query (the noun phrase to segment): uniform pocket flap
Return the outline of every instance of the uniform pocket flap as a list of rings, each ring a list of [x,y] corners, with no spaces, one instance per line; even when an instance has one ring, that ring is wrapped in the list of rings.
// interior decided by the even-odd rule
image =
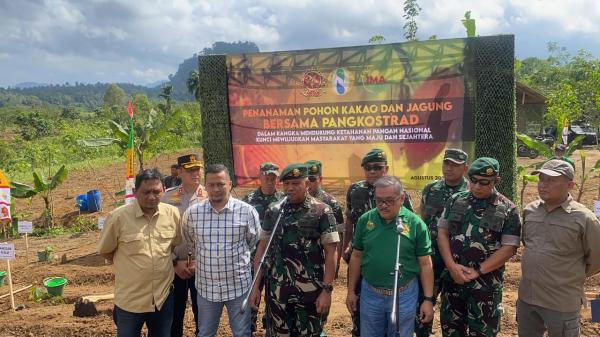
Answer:
[[[127,234],[122,236],[121,241],[126,242],[132,242],[142,240],[144,239],[144,235],[141,233],[137,233],[133,234]]]

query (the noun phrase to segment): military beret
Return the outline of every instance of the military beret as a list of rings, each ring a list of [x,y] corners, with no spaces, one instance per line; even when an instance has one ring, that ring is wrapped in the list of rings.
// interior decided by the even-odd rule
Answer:
[[[274,174],[275,176],[279,176],[279,167],[278,165],[271,162],[265,162],[260,165],[260,171],[262,175]]]
[[[468,172],[468,176],[478,175],[485,177],[494,177],[498,176],[499,172],[499,164],[497,160],[493,158],[487,157],[482,157],[475,160],[470,166]]]
[[[447,149],[445,152],[443,161],[448,160],[458,164],[463,164],[467,162],[468,161],[468,157],[467,153],[460,149],[453,148],[451,149]]]
[[[197,154],[189,154],[182,156],[178,157],[177,162],[179,166],[185,168],[183,169],[195,168],[195,167],[199,168],[203,168],[203,165],[199,155]]]
[[[305,164],[307,167],[308,171],[308,175],[313,176],[321,176],[322,174],[322,164],[320,161],[316,160],[310,160],[305,162]]]
[[[363,158],[361,163],[361,167],[368,163],[373,162],[386,162],[387,164],[387,160],[385,152],[381,149],[375,148],[368,152]]]
[[[279,178],[280,182],[281,181],[292,179],[304,178],[308,176],[308,169],[306,165],[302,163],[292,163],[294,164],[290,164],[283,169]]]

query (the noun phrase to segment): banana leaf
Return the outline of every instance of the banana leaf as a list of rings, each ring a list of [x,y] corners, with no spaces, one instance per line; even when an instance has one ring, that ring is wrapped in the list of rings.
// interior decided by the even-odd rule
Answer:
[[[33,172],[34,183],[35,189],[38,192],[42,192],[47,190],[48,188],[47,184],[44,181],[43,176],[42,176],[37,172]]]
[[[68,174],[68,170],[66,169],[65,165],[62,165],[57,172],[52,178],[49,184],[48,183],[48,188],[49,190],[53,190],[55,188],[65,180]]]
[[[528,147],[537,151],[543,156],[547,158],[549,158],[553,156],[553,152],[551,148],[543,142],[541,141],[536,140],[524,134],[518,133],[516,134],[517,138],[524,143]]]

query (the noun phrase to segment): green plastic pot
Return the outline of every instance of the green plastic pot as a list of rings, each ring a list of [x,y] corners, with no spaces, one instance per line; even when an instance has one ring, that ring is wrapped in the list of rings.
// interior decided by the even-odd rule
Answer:
[[[6,272],[4,271],[0,271],[0,287],[4,285],[4,281],[6,276]]]
[[[67,278],[61,277],[48,277],[43,280],[43,284],[47,289],[48,294],[52,296],[59,296],[64,297],[64,288],[68,282]]]

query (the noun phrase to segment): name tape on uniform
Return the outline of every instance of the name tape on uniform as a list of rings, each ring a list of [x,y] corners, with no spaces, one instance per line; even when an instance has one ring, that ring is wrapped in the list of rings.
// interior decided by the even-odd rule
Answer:
[[[18,221],[18,233],[33,233],[33,225],[31,221]]]
[[[14,260],[15,258],[15,248],[13,243],[0,243],[0,260]]]
[[[100,217],[99,216],[97,225],[99,230],[103,230],[105,221],[106,218],[104,217]]]

